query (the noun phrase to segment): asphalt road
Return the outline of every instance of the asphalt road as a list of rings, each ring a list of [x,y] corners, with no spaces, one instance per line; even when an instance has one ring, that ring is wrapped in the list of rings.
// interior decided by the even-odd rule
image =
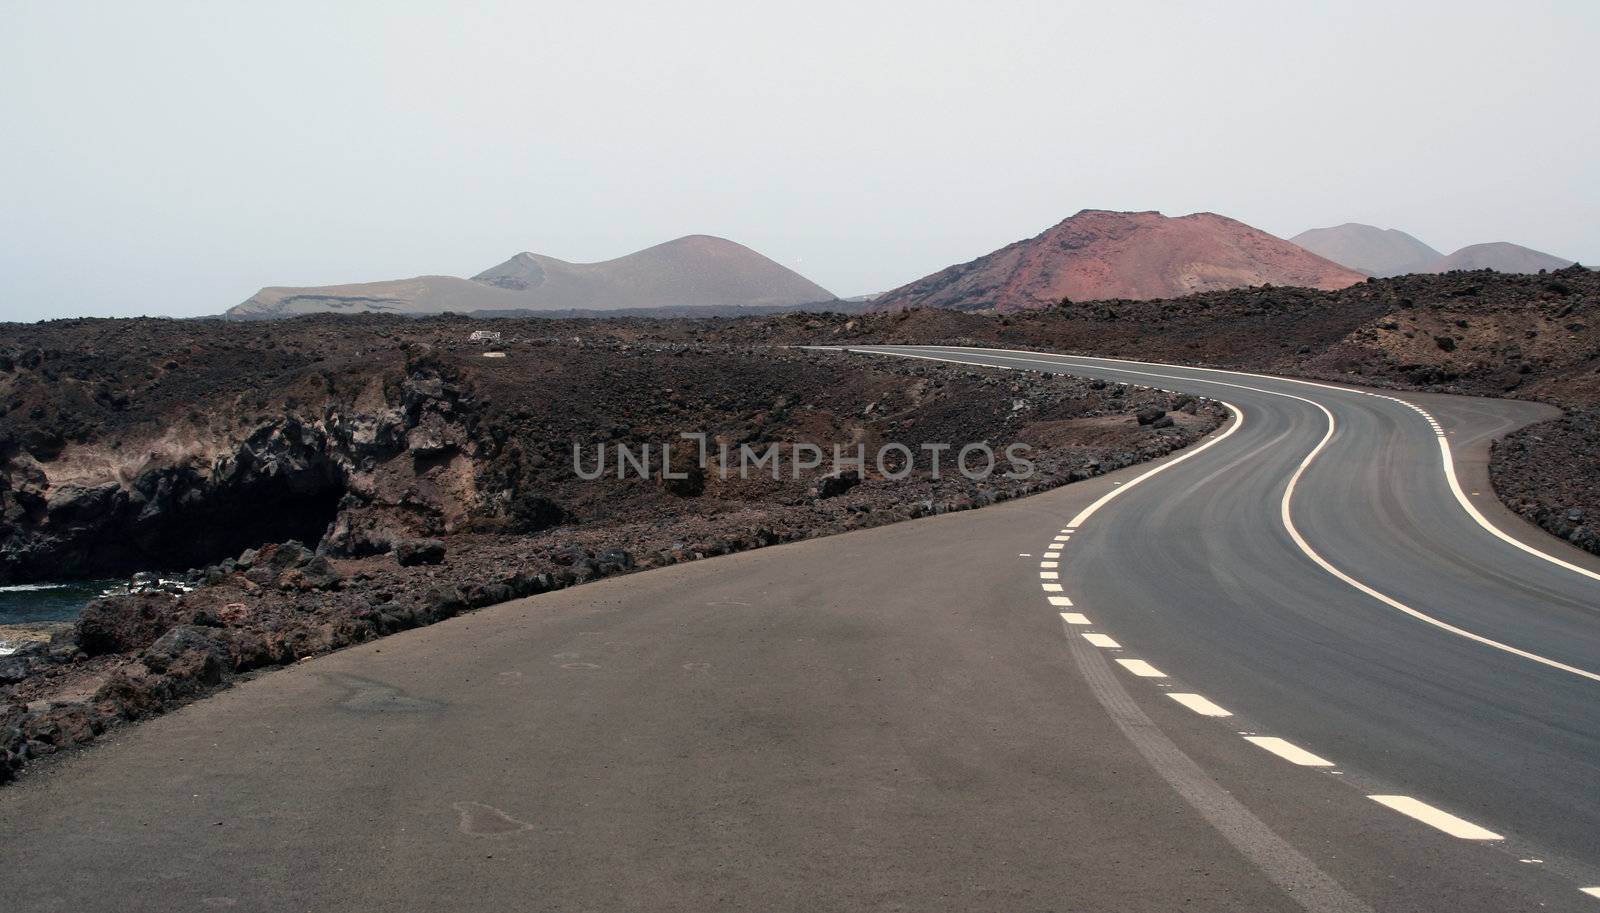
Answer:
[[[638,574],[506,604],[273,673],[151,722],[0,791],[0,905],[9,910],[1424,910],[1599,909],[1600,822],[1600,563],[1525,526],[1495,504],[1481,466],[1488,438],[1549,413],[1531,404],[1425,395],[1396,399],[1290,381],[1103,360],[946,349],[877,351],[1078,374],[1194,392],[1228,402],[1241,416],[1213,438],[1171,458],[1017,502]],[[1450,488],[1432,416],[1451,448],[1464,499],[1500,534],[1475,520]]]

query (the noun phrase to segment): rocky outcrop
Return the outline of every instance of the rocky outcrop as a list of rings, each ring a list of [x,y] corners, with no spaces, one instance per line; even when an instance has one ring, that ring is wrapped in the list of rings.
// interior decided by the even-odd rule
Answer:
[[[385,552],[397,538],[437,527],[439,516],[468,514],[477,495],[472,485],[471,396],[423,354],[409,361],[390,398],[375,402],[329,401],[316,415],[281,415],[238,436],[178,447],[159,440],[140,444],[150,455],[132,468],[89,447],[44,461],[24,448],[12,447],[0,469],[0,582],[47,578],[127,575],[138,569],[197,567],[261,542],[298,539],[319,544],[334,556]],[[458,454],[464,458],[450,467],[464,477],[450,491],[430,492],[417,479]],[[314,569],[302,576],[305,587],[329,585]]]
[[[1574,409],[1561,418],[1523,428],[1496,442],[1491,449],[1490,472],[1495,491],[1509,507],[1546,531],[1588,551],[1600,554],[1600,408],[1590,407]]]

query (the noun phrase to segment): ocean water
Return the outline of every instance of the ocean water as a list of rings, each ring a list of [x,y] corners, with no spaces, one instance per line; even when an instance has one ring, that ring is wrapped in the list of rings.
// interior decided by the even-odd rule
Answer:
[[[0,624],[19,624],[75,620],[86,604],[110,590],[126,587],[126,580],[109,579],[105,580],[83,580],[51,583],[47,582],[0,586]]]

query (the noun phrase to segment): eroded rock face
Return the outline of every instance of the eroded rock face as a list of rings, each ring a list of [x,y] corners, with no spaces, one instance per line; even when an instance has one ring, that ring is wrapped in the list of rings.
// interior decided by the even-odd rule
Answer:
[[[66,577],[117,576],[148,568],[181,568],[205,565],[253,544],[294,539],[320,544],[330,554],[352,556],[387,551],[400,536],[430,532],[436,518],[469,516],[477,499],[466,420],[472,399],[424,356],[407,363],[407,374],[375,401],[329,402],[316,415],[294,414],[268,420],[235,437],[177,442],[165,438],[135,445],[147,454],[130,468],[127,456],[91,446],[62,453],[12,446],[0,450],[0,582]],[[320,590],[337,584],[324,569],[316,569],[294,585]],[[438,460],[459,455],[440,474]],[[543,515],[558,518],[562,511],[552,504]]]
[[[0,580],[122,575],[142,568],[199,566],[251,544],[302,535],[319,540],[342,494],[346,470],[321,428],[287,419],[255,429],[228,454],[209,461],[197,456],[176,458],[157,451],[132,475],[118,479],[115,466],[106,466],[100,479],[85,478],[57,485],[38,482],[55,467],[35,462],[29,455],[11,457],[13,485],[19,477],[26,487],[18,498],[5,498],[11,520],[0,532]],[[62,471],[82,473],[76,465]]]

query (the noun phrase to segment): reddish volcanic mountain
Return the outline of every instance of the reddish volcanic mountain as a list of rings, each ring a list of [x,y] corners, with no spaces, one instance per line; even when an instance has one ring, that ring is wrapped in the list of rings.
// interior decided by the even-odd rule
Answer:
[[[1365,276],[1235,220],[1209,212],[1169,218],[1157,212],[1122,212],[1084,210],[1030,240],[1017,242],[971,262],[954,266],[882,295],[873,303],[876,311],[920,306],[975,310],[1013,311],[1050,306],[1062,300],[1151,299],[1265,284],[1335,290],[1360,282]]]

